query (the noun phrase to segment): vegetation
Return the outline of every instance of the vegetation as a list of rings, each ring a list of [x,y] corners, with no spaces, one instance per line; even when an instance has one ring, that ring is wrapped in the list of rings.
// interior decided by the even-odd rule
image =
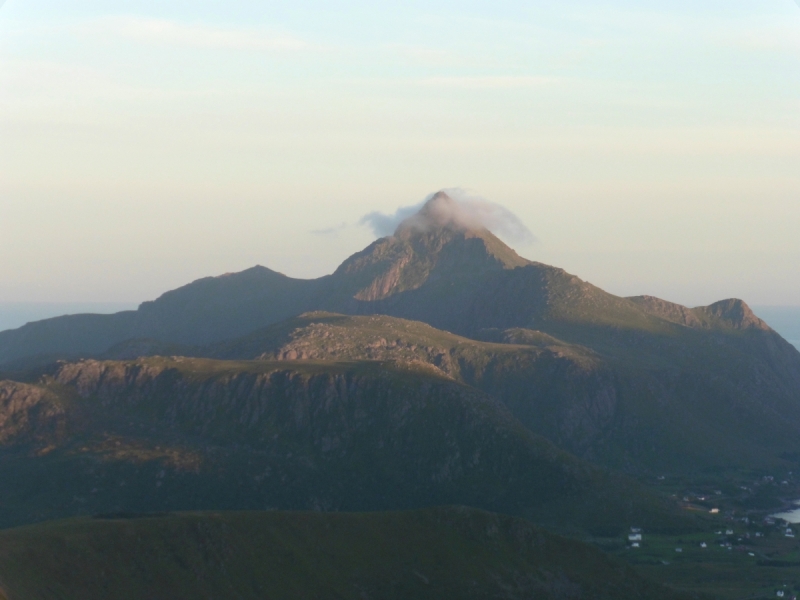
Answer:
[[[173,600],[204,598],[390,599],[540,598],[544,600],[568,598],[600,600],[677,600],[690,597],[646,581],[631,569],[586,545],[551,535],[521,520],[464,508],[440,508],[409,512],[357,514],[284,513],[280,512],[190,513],[154,516],[117,515],[44,524],[0,532],[0,575],[8,600],[70,600],[166,598]]]

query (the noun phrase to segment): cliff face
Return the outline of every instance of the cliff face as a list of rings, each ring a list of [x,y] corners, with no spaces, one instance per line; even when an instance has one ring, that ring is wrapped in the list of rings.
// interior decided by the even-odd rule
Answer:
[[[85,361],[63,364],[38,387],[42,394],[65,393],[74,397],[63,418],[73,433],[66,439],[50,436],[47,422],[34,429],[39,443],[21,450],[9,444],[0,449],[0,476],[20,477],[18,488],[0,490],[6,524],[73,514],[127,510],[294,508],[332,510],[376,510],[448,504],[464,504],[524,515],[537,521],[572,528],[623,527],[628,521],[649,522],[653,528],[680,526],[681,520],[629,481],[604,474],[527,430],[495,399],[444,377],[426,365],[395,366],[377,363],[338,364],[245,362],[157,358],[126,362]]]
[[[67,410],[57,395],[42,387],[11,381],[0,381],[0,446],[7,446],[33,444],[51,439],[59,439],[64,438]]]

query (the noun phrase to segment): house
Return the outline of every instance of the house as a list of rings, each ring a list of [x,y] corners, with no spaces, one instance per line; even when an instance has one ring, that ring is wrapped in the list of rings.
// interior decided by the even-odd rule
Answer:
[[[735,532],[731,529],[727,529],[725,533],[727,535],[733,535],[734,533]]]
[[[779,597],[784,597],[785,594],[783,590],[779,590],[776,592],[776,596]]]
[[[633,533],[628,535],[628,541],[633,542],[641,542],[642,540],[642,534],[640,533]]]
[[[787,527],[785,531],[785,537],[791,537],[791,538],[795,537],[794,534],[793,530],[789,527]]]
[[[638,548],[640,547],[640,543],[638,542],[633,542],[631,545],[632,548]]]
[[[677,548],[676,547],[675,552],[680,553],[682,553],[682,548]]]
[[[710,508],[710,513],[713,514],[718,514],[720,512],[719,509],[720,508],[712,508],[711,510]]]
[[[707,548],[707,544],[706,542],[702,542],[700,545],[701,548]]]

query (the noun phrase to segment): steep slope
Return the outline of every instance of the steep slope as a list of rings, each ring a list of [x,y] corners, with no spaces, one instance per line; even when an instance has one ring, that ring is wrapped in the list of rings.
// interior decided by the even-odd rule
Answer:
[[[476,390],[445,378],[426,365],[405,367],[376,363],[296,363],[244,362],[157,358],[126,362],[87,361],[62,364],[39,385],[5,382],[0,421],[8,424],[0,452],[0,478],[16,485],[0,487],[0,526],[112,510],[263,509],[383,510],[446,504],[463,504],[520,515],[563,529],[618,530],[635,521],[654,530],[689,526],[689,522],[624,478],[611,476],[563,451],[526,429],[498,402]]]
[[[330,599],[506,599],[676,600],[689,597],[642,579],[632,570],[586,545],[554,536],[522,520],[464,508],[441,508],[411,512],[367,514],[263,513],[176,514],[145,518],[78,519],[0,532],[0,574],[7,600],[78,600],[168,598],[174,600],[204,598],[261,599],[265,598]]]
[[[480,389],[503,401],[526,426],[579,456],[614,467],[635,470],[682,470],[726,466],[788,465],[781,456],[800,451],[800,407],[790,386],[770,389],[770,381],[792,381],[791,364],[767,361],[772,352],[768,347],[760,349],[742,330],[741,322],[752,319],[733,303],[742,319],[730,322],[731,333],[712,338],[713,347],[704,347],[703,333],[686,329],[654,342],[639,341],[634,347],[607,347],[604,352],[565,342],[541,332],[519,328],[483,332],[487,337],[503,343],[480,342],[439,330],[423,323],[382,316],[349,316],[326,313],[309,313],[240,338],[199,350],[217,358],[276,360],[386,360],[429,364],[447,376]],[[695,309],[699,329],[706,329],[700,318],[719,318],[713,310]],[[763,330],[767,341],[781,341]],[[717,373],[717,379],[709,379],[708,372]]]

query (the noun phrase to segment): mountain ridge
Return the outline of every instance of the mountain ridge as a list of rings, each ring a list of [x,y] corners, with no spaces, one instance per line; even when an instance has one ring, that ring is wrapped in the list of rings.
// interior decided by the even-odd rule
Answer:
[[[691,309],[649,297],[622,298],[612,295],[560,269],[524,259],[485,228],[464,225],[453,218],[452,199],[440,192],[416,215],[400,225],[394,235],[382,238],[348,258],[330,275],[310,280],[295,279],[261,266],[234,273],[200,279],[141,304],[137,310],[108,315],[72,315],[31,323],[17,329],[0,332],[0,366],[36,356],[40,362],[55,358],[73,358],[100,353],[114,345],[133,338],[150,338],[173,344],[207,344],[234,338],[307,311],[322,310],[347,314],[385,314],[429,323],[437,328],[472,337],[484,329],[507,329],[515,327],[539,330],[565,340],[580,341],[579,329],[598,329],[602,335],[628,329],[667,333],[676,326],[703,323],[706,330],[766,328],[739,300]]]

